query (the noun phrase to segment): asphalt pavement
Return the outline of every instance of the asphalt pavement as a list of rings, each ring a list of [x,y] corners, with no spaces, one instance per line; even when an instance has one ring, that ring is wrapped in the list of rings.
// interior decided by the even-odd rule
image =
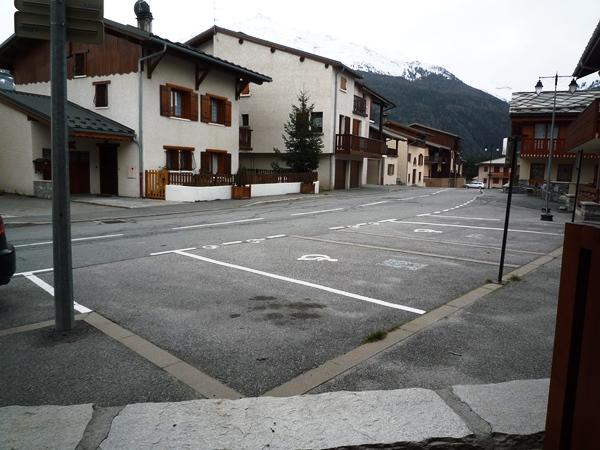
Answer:
[[[0,345],[7,361],[0,369],[4,387],[0,405],[95,403],[106,407],[148,401],[171,401],[215,396],[214,386],[227,386],[235,396],[259,396],[360,346],[369,337],[397,328],[497,278],[506,194],[462,189],[428,189],[397,187],[241,202],[235,201],[125,208],[85,204],[72,227],[75,299],[81,315],[76,332],[55,343],[50,322],[54,316],[51,229],[43,212],[16,211],[13,198],[0,197],[0,211],[10,211],[8,238],[17,246],[17,276],[0,290]],[[548,377],[559,260],[550,263],[399,344],[332,377],[313,392],[414,387],[441,388],[458,384],[482,383]],[[523,199],[512,210],[505,274],[561,247],[565,214],[557,213],[553,223],[539,221],[540,200]],[[96,327],[86,316],[90,310],[107,321],[108,328]],[[176,370],[161,357],[186,365],[186,373]],[[136,345],[120,340],[119,334],[140,341]],[[52,383],[43,383],[46,371]],[[68,367],[72,375],[60,377]]]

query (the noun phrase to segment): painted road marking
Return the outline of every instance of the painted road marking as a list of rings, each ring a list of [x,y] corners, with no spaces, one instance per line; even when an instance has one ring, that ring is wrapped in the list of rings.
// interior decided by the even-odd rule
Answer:
[[[417,233],[443,233],[442,231],[429,229],[414,229],[414,232]]]
[[[360,207],[372,206],[382,204],[388,203],[390,201],[378,201],[380,202],[366,203],[368,204],[357,205]]]
[[[16,273],[12,276],[15,277],[29,275],[40,273],[44,273],[53,271],[53,268],[46,268],[48,269],[43,269],[32,271],[23,272],[19,273]]]
[[[179,255],[221,266],[251,273],[287,282],[317,289],[339,295],[380,305],[421,315],[427,311],[407,306],[400,305],[352,293],[334,288],[275,274],[254,269],[208,258],[180,250],[176,250],[171,252]]]
[[[474,229],[490,230],[495,231],[504,231],[504,228],[486,227],[473,226],[467,225],[445,224],[438,223],[418,222],[398,220],[394,223],[403,224],[422,225],[463,228]],[[510,229],[509,227],[508,231],[513,232],[533,234],[549,235],[554,236],[563,236],[559,233],[544,232],[538,231],[528,230]]]
[[[323,242],[371,249],[376,250],[382,250],[421,256],[458,261],[462,261],[494,266],[499,266],[498,262],[488,261],[482,260],[444,255],[408,250],[397,248],[388,247],[366,244],[362,244],[353,242],[341,241],[303,236],[295,235],[294,237],[299,239]],[[516,268],[521,266],[513,264],[505,263],[505,267],[509,267]]]
[[[278,235],[267,236],[266,240],[267,239],[274,239],[286,237],[288,235],[283,234],[280,234]]]
[[[78,242],[83,241],[103,239],[119,237],[124,236],[124,234],[111,234],[109,235],[105,235],[86,237],[79,238],[75,238],[70,241],[74,242]],[[15,245],[16,248],[38,246],[52,244],[54,241],[43,241],[45,242],[40,242],[27,244],[23,244]]]
[[[252,218],[250,219],[244,219],[224,222],[212,223],[193,225],[178,227],[170,228],[173,230],[179,230],[206,227],[225,225],[240,223],[243,223],[266,220],[263,218]]]
[[[317,214],[330,212],[339,211],[343,210],[345,208],[334,208],[336,209],[321,210],[308,212],[296,213],[290,215],[293,216],[299,216],[304,215]]]
[[[339,259],[334,259],[328,256],[329,255],[315,254],[311,254],[307,255],[303,255],[302,257],[296,259],[299,261],[326,261],[337,262],[338,260]]]
[[[437,217],[441,218],[456,219],[477,220],[482,221],[501,221],[502,219],[495,218],[491,218],[469,217],[461,216],[443,215],[438,215]],[[417,216],[419,217],[426,216],[430,216],[431,214],[429,213],[425,213],[427,214],[421,214]]]
[[[224,246],[225,246],[237,244],[240,244],[244,241],[233,241],[229,242],[227,242],[220,244]]]
[[[463,246],[467,247],[482,248],[489,250],[501,250],[501,248],[483,244],[475,244],[462,242],[431,239],[421,238],[417,238],[413,236],[391,235],[392,234],[373,233],[362,231],[343,230],[346,233],[350,233],[367,235],[371,236],[386,237],[397,239],[437,243],[447,245]],[[519,253],[535,255],[544,255],[547,253],[507,248],[507,252],[514,253]],[[486,236],[479,234],[472,235],[467,235],[466,238],[483,238]]]
[[[31,272],[22,273],[23,276],[54,297],[54,288],[43,280],[41,279]],[[74,308],[77,312],[82,313],[87,313],[92,312],[92,310],[74,301]]]

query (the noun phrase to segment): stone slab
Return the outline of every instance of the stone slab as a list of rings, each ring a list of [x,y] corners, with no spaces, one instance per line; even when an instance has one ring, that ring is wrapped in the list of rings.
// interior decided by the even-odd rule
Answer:
[[[408,442],[419,442],[438,437],[460,439],[472,434],[464,422],[451,410],[435,392],[423,389],[408,389],[395,391],[345,392],[284,398],[263,397],[234,400],[204,400],[165,404],[151,403],[129,405],[114,419],[108,438],[101,444],[101,449],[139,449],[220,448],[253,449],[329,448],[345,446],[386,444]]]
[[[93,415],[93,409],[91,403],[73,406],[54,406],[50,405],[33,407],[11,406],[0,408],[0,449],[75,449],[82,438],[85,430]]]
[[[490,424],[492,433],[497,433],[515,435],[528,435],[543,432],[545,428],[546,413],[549,387],[549,379],[539,379],[537,380],[519,380],[495,384],[464,386],[452,386],[454,393],[478,415]]]

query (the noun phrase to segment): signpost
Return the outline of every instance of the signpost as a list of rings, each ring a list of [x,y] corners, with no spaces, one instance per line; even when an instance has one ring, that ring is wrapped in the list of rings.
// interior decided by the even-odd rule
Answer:
[[[103,0],[15,0],[15,6],[18,11],[15,15],[15,34],[19,37],[50,40],[51,66],[51,120],[53,209],[53,253],[55,308],[55,326],[57,331],[68,331],[72,328],[74,319],[70,211],[69,168],[69,153],[67,147],[68,135],[66,109],[66,58],[65,49],[67,40],[91,43],[102,43],[104,38],[103,19]]]

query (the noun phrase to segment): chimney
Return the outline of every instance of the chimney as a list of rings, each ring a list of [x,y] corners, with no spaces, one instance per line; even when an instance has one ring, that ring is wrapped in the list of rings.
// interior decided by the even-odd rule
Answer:
[[[151,33],[152,31],[152,23],[153,17],[150,11],[149,5],[146,1],[142,0],[137,0],[134,6],[134,11],[136,15],[138,23],[138,28],[144,31]]]

